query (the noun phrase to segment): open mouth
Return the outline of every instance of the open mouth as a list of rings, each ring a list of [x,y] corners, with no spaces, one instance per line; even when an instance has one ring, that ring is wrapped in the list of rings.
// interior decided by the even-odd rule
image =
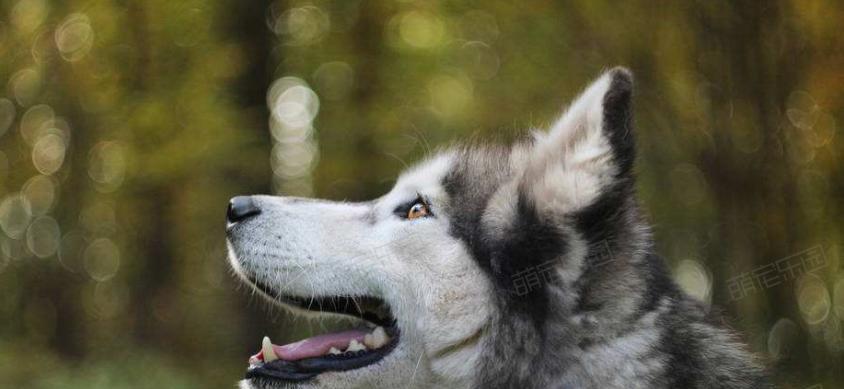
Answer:
[[[303,381],[314,377],[323,372],[352,370],[375,364],[391,352],[397,344],[400,336],[396,322],[388,305],[381,299],[365,296],[340,296],[309,298],[304,298],[279,295],[265,285],[251,279],[257,288],[275,300],[287,305],[315,312],[344,315],[351,318],[356,324],[353,328],[338,332],[318,335],[285,345],[274,345],[267,336],[263,338],[260,351],[249,358],[249,367],[244,378],[271,379],[289,381]]]

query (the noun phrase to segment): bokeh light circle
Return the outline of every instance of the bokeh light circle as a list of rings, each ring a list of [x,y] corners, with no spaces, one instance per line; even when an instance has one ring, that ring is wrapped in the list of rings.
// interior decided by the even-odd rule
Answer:
[[[447,118],[451,118],[461,116],[466,114],[466,108],[473,102],[473,83],[466,76],[439,75],[432,78],[428,83],[428,88],[430,99],[432,109],[438,114]]]
[[[120,143],[112,141],[103,141],[95,145],[90,151],[89,158],[88,174],[91,179],[98,184],[97,190],[105,193],[114,191],[121,185],[124,180],[127,166],[125,149]]]
[[[38,28],[43,23],[49,12],[49,3],[45,0],[19,0],[12,8],[9,17],[12,24],[17,30],[25,34],[30,33]]]
[[[292,8],[282,14],[274,21],[270,21],[272,30],[277,34],[284,36],[286,45],[299,46],[309,45],[318,42],[329,32],[331,24],[329,15],[320,8],[312,5]]]
[[[51,177],[40,175],[36,175],[28,180],[22,188],[21,193],[29,202],[31,207],[32,215],[38,216],[43,215],[50,211],[55,203],[57,192],[55,181]]]
[[[37,70],[30,68],[18,71],[11,77],[9,82],[12,93],[19,105],[23,106],[27,106],[31,105],[40,93],[41,91],[43,81],[40,74]]]
[[[771,328],[768,334],[767,345],[769,355],[774,359],[780,359],[788,356],[792,350],[795,342],[799,335],[799,326],[790,319],[786,318],[780,318]]]
[[[818,118],[819,112],[819,107],[816,101],[808,92],[799,90],[791,93],[786,103],[786,116],[793,126],[804,130],[809,129],[814,125]]]
[[[816,325],[822,323],[828,316],[831,309],[831,304],[829,292],[821,278],[813,274],[807,273],[802,276],[797,283],[795,289],[798,306],[803,317],[806,322],[811,325]]]
[[[710,300],[712,285],[712,278],[710,273],[703,264],[698,261],[689,259],[684,259],[679,262],[675,270],[675,278],[684,291],[702,301],[709,302]]]
[[[406,44],[412,47],[419,48],[432,48],[437,46],[444,40],[445,32],[445,26],[441,19],[436,15],[428,12],[414,10],[406,12],[399,17],[399,35]]]
[[[272,151],[272,164],[274,173],[281,177],[290,179],[300,177],[307,174],[315,163],[317,155],[316,147],[312,143],[304,142],[284,144],[277,144]]]
[[[299,79],[292,77],[285,77],[276,81],[270,89],[270,96],[271,100],[270,107],[275,119],[287,127],[301,127],[310,125],[317,114],[319,110],[319,98],[304,82]]]
[[[11,260],[19,260],[27,258],[31,255],[26,245],[25,239],[15,239],[0,235],[0,251],[2,251],[2,255]]]
[[[64,161],[66,149],[65,141],[61,136],[54,134],[48,134],[40,138],[33,147],[32,154],[32,161],[37,170],[42,174],[47,175],[53,174],[60,169]]]
[[[91,278],[100,282],[108,280],[115,276],[120,266],[120,250],[110,239],[104,238],[99,238],[90,243],[84,252],[84,266],[86,271]]]
[[[62,23],[56,28],[54,38],[58,49],[63,59],[72,62],[77,61],[85,57],[93,45],[94,39],[94,30],[87,15],[80,13],[75,13],[66,17]]]
[[[72,230],[64,234],[61,240],[58,255],[59,263],[67,270],[76,273],[80,273],[84,271],[84,252],[87,246],[87,242],[82,232],[78,230]]]
[[[32,214],[31,207],[28,200],[22,195],[18,193],[14,193],[6,196],[0,203],[0,227],[6,235],[14,239],[18,239],[22,237],[31,220]]]
[[[55,254],[58,250],[61,237],[60,228],[57,222],[52,217],[46,216],[41,216],[34,220],[27,229],[26,235],[27,247],[34,255],[40,258],[46,258]]]
[[[24,141],[31,146],[35,144],[41,137],[49,133],[49,129],[55,125],[55,114],[53,110],[50,106],[43,104],[33,106],[26,110],[21,118],[20,125],[20,132]]]

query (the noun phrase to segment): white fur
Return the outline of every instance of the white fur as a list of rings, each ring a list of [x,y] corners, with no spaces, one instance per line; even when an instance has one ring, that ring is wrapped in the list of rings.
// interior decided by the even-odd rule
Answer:
[[[541,211],[548,211],[562,213],[583,208],[592,202],[611,181],[616,169],[612,161],[612,150],[608,140],[602,132],[603,118],[603,100],[611,84],[611,73],[605,73],[581,94],[546,134],[534,132],[535,148],[531,153],[524,173],[523,188],[531,195]]]

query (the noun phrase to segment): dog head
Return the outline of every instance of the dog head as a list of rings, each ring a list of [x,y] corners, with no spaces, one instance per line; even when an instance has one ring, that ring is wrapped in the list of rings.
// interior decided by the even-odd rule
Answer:
[[[229,260],[237,275],[271,301],[302,315],[352,317],[354,330],[322,335],[281,347],[264,340],[261,352],[253,356],[242,387],[265,388],[290,387],[338,388],[361,387],[468,387],[484,380],[476,373],[493,358],[503,362],[539,355],[533,346],[552,304],[563,311],[577,298],[569,292],[583,273],[586,261],[595,242],[614,242],[637,232],[608,224],[624,215],[618,210],[632,198],[633,143],[630,124],[632,78],[627,70],[617,68],[603,74],[578,98],[548,131],[537,131],[528,139],[511,146],[471,146],[447,149],[403,173],[388,194],[367,203],[352,203],[269,196],[236,197],[229,206],[227,233]],[[530,367],[517,366],[525,375]]]

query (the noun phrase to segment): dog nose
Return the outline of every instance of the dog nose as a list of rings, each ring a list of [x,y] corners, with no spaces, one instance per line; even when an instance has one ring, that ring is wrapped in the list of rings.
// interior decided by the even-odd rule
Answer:
[[[227,211],[227,218],[228,222],[238,222],[250,217],[260,214],[261,210],[255,205],[250,196],[237,196],[230,200]]]

